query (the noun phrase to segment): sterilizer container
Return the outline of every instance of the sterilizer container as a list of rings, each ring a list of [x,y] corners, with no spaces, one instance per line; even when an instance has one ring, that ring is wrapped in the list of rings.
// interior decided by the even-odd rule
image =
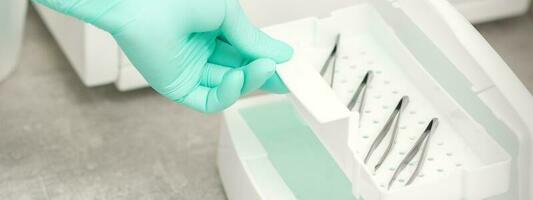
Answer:
[[[531,136],[533,132],[533,101],[530,94],[505,63],[467,20],[449,2],[437,0],[366,0],[351,7],[338,10],[324,18],[307,18],[265,28],[268,33],[291,44],[295,50],[294,59],[277,67],[277,71],[292,93],[285,95],[265,95],[241,100],[225,112],[218,153],[218,165],[227,196],[232,200],[266,199],[353,199],[376,200],[479,200],[483,199],[530,200],[533,187]],[[401,96],[409,96],[410,101],[399,124],[397,140],[390,154],[377,172],[371,163],[364,163],[365,155]],[[411,185],[405,184],[417,164],[412,162],[389,189],[388,184],[398,166],[423,131],[428,122],[437,117],[440,122],[428,147],[428,151],[422,171]],[[346,106],[367,71],[374,72],[374,78],[368,87],[364,109],[361,113],[349,110]],[[340,35],[336,67],[328,73],[335,73],[333,82],[318,73],[333,48],[337,35]]]

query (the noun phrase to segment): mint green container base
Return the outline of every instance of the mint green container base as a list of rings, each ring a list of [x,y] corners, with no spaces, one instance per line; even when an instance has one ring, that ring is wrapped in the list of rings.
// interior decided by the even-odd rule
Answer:
[[[334,160],[313,132],[299,116],[290,101],[284,100],[242,109],[241,108],[240,113],[249,127],[258,139],[267,153],[269,159],[274,167],[287,185],[292,191],[296,198],[302,200],[355,200],[352,194],[352,184],[338,166]]]

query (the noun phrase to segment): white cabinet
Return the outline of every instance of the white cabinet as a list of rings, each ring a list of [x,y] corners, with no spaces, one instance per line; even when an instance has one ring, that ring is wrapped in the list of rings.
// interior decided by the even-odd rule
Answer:
[[[505,0],[451,0],[455,7],[467,18],[473,23],[479,23],[519,15],[527,12],[529,9],[530,0],[511,0],[513,1]]]
[[[20,50],[23,35],[23,30],[27,7],[28,1],[12,0],[2,0],[0,3],[0,68],[0,82],[12,71],[15,66],[18,59],[18,55]]]
[[[62,15],[40,5],[35,6],[67,57],[86,86],[95,86],[105,84],[114,83],[118,89],[123,91],[148,86],[143,78],[129,62],[110,36],[92,26],[71,18]],[[241,3],[252,20],[261,26],[271,25],[310,16],[326,17],[331,11],[359,2],[359,0],[318,0],[314,1],[300,0],[285,1],[281,0],[264,1],[260,0],[242,0]],[[473,22],[480,22],[522,14],[528,9],[530,0],[452,0],[456,7],[469,19]]]
[[[111,36],[107,33],[91,25],[82,22],[74,18],[66,16],[38,4],[34,4],[55,39],[58,43],[69,61],[85,85],[89,87],[112,83],[116,82],[120,69],[120,50]]]

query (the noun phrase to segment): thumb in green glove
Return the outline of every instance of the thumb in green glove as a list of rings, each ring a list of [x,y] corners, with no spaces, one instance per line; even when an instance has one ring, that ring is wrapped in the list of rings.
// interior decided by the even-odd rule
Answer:
[[[229,107],[243,95],[260,88],[270,92],[282,93],[288,91],[275,71],[276,63],[287,61],[292,55],[292,49],[286,44],[270,37],[251,24],[242,10],[237,0],[60,0],[34,0],[58,11],[75,17],[92,24],[112,34],[114,38],[133,64],[155,90],[170,99],[203,112],[217,112]]]

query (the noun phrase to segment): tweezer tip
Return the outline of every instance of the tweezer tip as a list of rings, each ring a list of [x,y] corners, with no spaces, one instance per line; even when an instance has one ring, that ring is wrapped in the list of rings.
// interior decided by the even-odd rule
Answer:
[[[438,124],[439,122],[439,118],[434,118],[431,120],[431,124]]]
[[[408,103],[410,99],[409,96],[403,96],[401,100],[401,104],[407,104]]]
[[[374,171],[380,170],[379,169],[381,165],[382,164],[376,164],[374,168]]]
[[[373,77],[373,72],[374,71],[371,70],[367,71],[367,72],[364,79],[365,79],[366,82],[370,81]]]
[[[433,129],[438,126],[439,122],[439,119],[437,118],[433,118],[428,124],[426,128],[427,131],[429,131]]]
[[[370,156],[369,155],[368,153],[367,156],[365,156],[364,164],[366,165],[368,162]]]
[[[411,180],[407,182],[404,186],[408,186],[411,185],[412,181]]]

